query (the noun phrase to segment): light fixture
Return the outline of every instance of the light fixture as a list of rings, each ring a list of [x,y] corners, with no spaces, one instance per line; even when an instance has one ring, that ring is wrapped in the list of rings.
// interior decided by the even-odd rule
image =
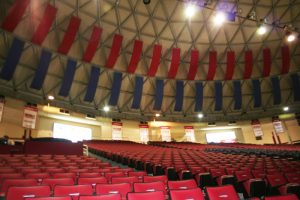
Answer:
[[[205,116],[201,113],[199,113],[198,116],[198,118],[203,118]]]
[[[290,34],[287,35],[287,41],[289,42],[293,42],[296,38],[295,34],[290,33]]]
[[[106,113],[107,112],[111,109],[107,106],[104,106],[103,109]]]
[[[186,7],[185,12],[185,16],[190,19],[191,18],[195,15],[196,10],[196,6],[193,4],[189,3]]]
[[[48,95],[48,100],[54,100],[56,98],[52,95]]]
[[[290,109],[288,108],[290,107],[286,106],[284,108],[283,106],[283,111],[288,111]]]
[[[226,17],[224,13],[222,12],[218,12],[215,16],[213,20],[214,20],[214,24],[217,26],[221,26],[224,22],[226,19]]]
[[[160,117],[160,114],[158,113],[155,114],[156,117]]]
[[[151,3],[151,0],[143,0],[143,2],[146,6],[147,5]]]
[[[257,30],[257,33],[260,35],[264,35],[267,31],[266,27],[264,25],[260,25]]]

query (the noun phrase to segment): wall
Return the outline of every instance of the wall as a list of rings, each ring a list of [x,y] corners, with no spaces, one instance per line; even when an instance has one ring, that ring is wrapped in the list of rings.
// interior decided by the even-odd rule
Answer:
[[[92,129],[93,139],[101,139],[110,140],[112,130],[110,118],[97,117],[97,120],[88,120],[84,118],[85,115],[78,113],[71,113],[71,116],[65,116],[58,113],[59,109],[45,106],[38,106],[39,110],[39,118],[37,124],[37,129],[32,131],[32,137],[52,137],[53,122],[57,122],[71,125],[75,125],[90,128]],[[24,130],[21,126],[23,114],[23,110],[25,102],[16,99],[6,98],[6,100],[2,122],[0,124],[0,137],[6,134],[14,138],[22,138]],[[184,130],[184,126],[194,126],[196,142],[202,143],[206,143],[205,133],[208,131],[204,131],[203,128],[207,128],[207,124],[202,122],[186,124],[171,122],[153,121],[149,123],[149,138],[153,141],[161,141],[160,130],[160,126],[171,126],[171,137],[177,141],[186,141]],[[261,140],[256,140],[251,126],[249,121],[243,121],[239,122],[233,128],[235,131],[239,142],[246,143],[260,144],[273,143],[272,135],[273,127],[271,119],[260,119],[260,120],[264,134]],[[300,127],[295,119],[291,118],[282,120],[286,128],[284,133],[279,135],[281,142],[283,143],[300,140]],[[123,139],[139,142],[140,140],[139,127],[139,121],[132,121],[122,120],[123,126]],[[225,123],[217,123],[217,127],[221,126],[228,127]]]

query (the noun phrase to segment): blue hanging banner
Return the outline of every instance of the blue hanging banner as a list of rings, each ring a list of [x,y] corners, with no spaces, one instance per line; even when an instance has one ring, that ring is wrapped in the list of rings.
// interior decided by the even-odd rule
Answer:
[[[64,96],[64,97],[68,96],[71,88],[75,73],[76,69],[77,62],[73,60],[69,59],[67,63],[67,67],[65,71],[64,76],[61,87],[59,93],[60,96]]]
[[[278,105],[281,104],[281,94],[280,81],[278,77],[277,76],[275,77],[271,77],[272,88],[273,98],[273,103],[274,105]]]
[[[195,97],[195,106],[194,111],[196,112],[200,112],[202,111],[203,101],[203,83],[201,82],[195,82],[195,90],[196,90],[195,94],[196,92]]]
[[[254,79],[253,81],[252,79],[253,93],[254,103],[254,107],[261,107],[262,102],[261,95],[261,90],[260,81],[258,79]]]
[[[92,66],[90,74],[89,83],[88,81],[87,90],[83,101],[92,102],[95,96],[96,91],[98,84],[100,73],[100,69],[98,67]]]
[[[137,76],[135,78],[135,84],[133,98],[132,107],[133,109],[137,109],[140,108],[141,98],[142,98],[143,84],[143,77]]]
[[[156,82],[155,97],[154,99],[155,101],[153,109],[156,110],[160,110],[162,105],[163,98],[164,88],[164,80],[156,79]]]
[[[294,101],[300,101],[300,86],[299,75],[297,74],[291,74],[291,76],[290,76],[292,80],[292,85],[294,96]]]
[[[177,80],[176,83],[176,88],[175,103],[174,111],[182,111],[183,102],[184,96],[184,82],[179,80]]]
[[[122,73],[118,72],[114,72],[113,78],[113,82],[111,90],[111,95],[109,101],[109,105],[114,106],[116,106],[117,105],[120,93],[121,86],[122,80]]]
[[[242,107],[242,92],[241,85],[240,81],[233,81],[234,97],[234,109],[237,110],[241,109]]]
[[[215,81],[215,111],[221,111],[222,109],[222,102],[223,98],[222,100],[223,95],[222,92],[223,94],[222,89],[223,89],[222,82],[220,81]]]

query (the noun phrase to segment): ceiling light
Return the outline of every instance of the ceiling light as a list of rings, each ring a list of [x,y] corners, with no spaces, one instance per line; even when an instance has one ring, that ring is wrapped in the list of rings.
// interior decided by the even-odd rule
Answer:
[[[224,13],[223,12],[219,12],[215,15],[214,20],[214,24],[217,26],[221,26],[224,22],[226,18]]]
[[[155,114],[156,117],[160,117],[160,114],[158,113]]]
[[[55,99],[54,96],[50,95],[48,95],[48,100],[54,100]]]
[[[151,0],[143,0],[143,2],[146,6],[147,5],[151,3]]]
[[[290,107],[286,106],[284,108],[283,106],[283,111],[288,111],[290,109],[288,108]]]
[[[107,106],[104,106],[103,109],[106,113],[107,112],[111,109]]]
[[[195,15],[196,11],[196,9],[195,5],[192,4],[188,4],[185,10],[185,16],[190,19],[191,18]]]
[[[260,28],[257,29],[257,33],[260,35],[264,35],[267,31],[266,27],[262,25],[258,27]]]
[[[203,118],[205,116],[201,113],[199,113],[198,116],[198,118]]]
[[[287,36],[287,41],[289,42],[293,42],[296,38],[295,34],[291,34]]]

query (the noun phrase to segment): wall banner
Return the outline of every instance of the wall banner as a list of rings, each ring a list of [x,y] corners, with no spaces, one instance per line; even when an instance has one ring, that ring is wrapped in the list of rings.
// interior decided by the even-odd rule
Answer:
[[[140,139],[142,143],[147,143],[149,140],[149,126],[144,124],[140,124],[139,126],[140,134]]]
[[[112,140],[122,140],[122,123],[120,122],[112,122]]]
[[[261,125],[259,121],[260,120],[252,120],[251,124],[252,126],[253,131],[255,135],[255,137],[259,137],[263,136],[263,133]]]
[[[162,141],[170,142],[171,140],[171,136],[170,127],[168,126],[162,126],[160,127],[161,137]]]
[[[0,100],[0,123],[2,120],[2,118],[4,110],[4,101],[2,100]]]
[[[272,121],[274,129],[276,134],[279,134],[284,132],[284,128],[281,120],[277,118],[273,118]]]
[[[194,127],[192,126],[184,126],[186,141],[191,142],[195,142],[195,138]]]
[[[25,106],[24,109],[23,119],[22,126],[25,128],[31,129],[35,129],[36,127],[37,117],[38,113],[38,109],[37,107],[29,106]]]

